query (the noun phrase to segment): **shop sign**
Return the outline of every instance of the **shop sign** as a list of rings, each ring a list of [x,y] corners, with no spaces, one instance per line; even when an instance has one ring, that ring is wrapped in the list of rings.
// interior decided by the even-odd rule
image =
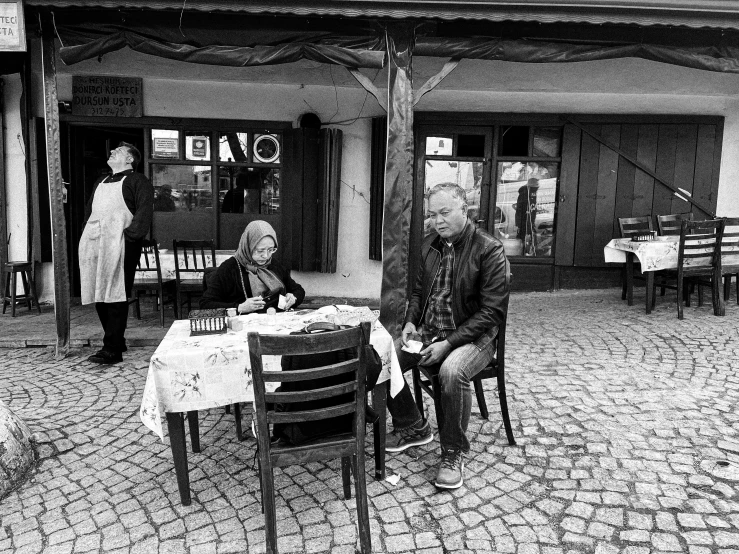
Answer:
[[[25,28],[22,4],[22,0],[0,0],[0,52],[21,51],[26,51]]]
[[[73,76],[73,91],[72,114],[82,116],[137,117],[143,117],[143,78],[96,76]]]
[[[166,158],[179,159],[179,138],[167,138],[155,137],[153,140],[153,158]]]

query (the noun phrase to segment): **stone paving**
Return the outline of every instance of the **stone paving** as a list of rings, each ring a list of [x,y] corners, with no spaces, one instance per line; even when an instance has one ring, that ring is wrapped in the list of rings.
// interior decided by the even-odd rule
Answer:
[[[486,384],[490,421],[481,420],[475,401],[469,432],[473,449],[467,459],[465,487],[453,492],[439,492],[431,485],[439,458],[438,442],[387,459],[389,472],[400,477],[398,484],[374,481],[371,461],[367,465],[374,552],[497,552],[523,554],[558,554],[739,553],[739,417],[736,400],[739,395],[739,307],[733,297],[725,317],[714,317],[709,306],[687,308],[684,321],[677,320],[673,297],[658,298],[657,310],[647,317],[639,295],[635,306],[625,306],[617,289],[516,294],[511,299],[507,348],[508,395],[517,446],[507,446],[492,382]],[[137,412],[152,347],[131,349],[122,364],[100,368],[85,361],[90,349],[78,349],[62,362],[55,361],[49,348],[0,349],[0,397],[38,434],[40,458],[38,468],[28,481],[0,502],[0,552],[160,552],[263,552],[264,522],[259,499],[259,482],[254,467],[254,440],[236,441],[232,417],[219,408],[201,413],[202,454],[189,454],[193,505],[180,506],[170,450],[140,423]],[[354,553],[356,539],[354,502],[342,499],[339,462],[277,469],[279,552]]]

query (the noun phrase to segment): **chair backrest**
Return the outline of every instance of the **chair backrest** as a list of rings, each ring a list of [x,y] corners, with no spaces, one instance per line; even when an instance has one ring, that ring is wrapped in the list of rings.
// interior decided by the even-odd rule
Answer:
[[[684,221],[693,221],[693,212],[688,212],[684,213],[661,215],[657,215],[658,232],[660,236],[671,235],[680,235],[681,229],[681,223]]]
[[[180,280],[180,273],[198,273],[203,272],[206,267],[216,267],[215,245],[213,240],[179,240],[175,239],[173,242],[173,247],[175,262],[175,271],[177,280]]]
[[[630,238],[635,235],[641,235],[653,231],[652,221],[650,216],[638,216],[640,217],[622,218],[618,218],[619,227],[621,238]]]
[[[678,256],[678,273],[691,273],[706,272],[720,266],[721,258],[720,254],[722,219],[713,220],[683,221],[681,227]]]
[[[721,243],[721,265],[723,273],[739,273],[739,218],[724,218],[723,225]]]
[[[155,272],[159,283],[162,280],[158,246],[154,239],[145,239],[141,241],[141,252],[136,271],[138,273],[142,273],[148,277],[148,273]]]
[[[247,335],[255,397],[255,411],[257,415],[257,430],[259,447],[270,451],[269,425],[277,423],[284,424],[321,420],[354,413],[353,436],[361,446],[364,442],[365,416],[365,384],[366,372],[364,352],[364,336],[370,336],[370,323],[363,323],[364,330],[358,327],[314,334],[290,335],[263,335],[252,331]],[[347,349],[356,349],[356,358],[326,366],[290,371],[273,371],[264,369],[263,356],[272,355],[306,355],[340,351]],[[265,383],[313,381],[344,374],[354,374],[354,379],[345,383],[311,390],[295,392],[267,392]],[[352,393],[352,400],[318,410],[275,411],[275,406],[340,397]],[[327,452],[327,458],[333,457]]]

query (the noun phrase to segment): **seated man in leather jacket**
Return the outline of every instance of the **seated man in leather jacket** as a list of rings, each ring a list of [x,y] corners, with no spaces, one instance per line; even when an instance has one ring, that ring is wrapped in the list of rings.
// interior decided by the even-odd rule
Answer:
[[[509,293],[507,281],[508,263],[501,242],[474,225],[467,217],[465,190],[453,183],[443,183],[431,188],[428,200],[428,213],[436,231],[423,241],[419,270],[404,320],[401,342],[404,347],[412,335],[419,333],[424,346],[418,355],[398,350],[400,364],[404,371],[416,365],[440,365],[439,376],[442,393],[441,401],[444,418],[439,430],[442,455],[435,486],[447,489],[459,488],[463,483],[463,458],[470,448],[466,433],[471,411],[471,381],[494,357],[497,331],[507,312]],[[395,398],[388,397],[388,406],[393,419],[395,441],[389,441],[387,452],[400,452],[410,447],[429,443],[433,438],[430,426],[422,420],[407,384]]]

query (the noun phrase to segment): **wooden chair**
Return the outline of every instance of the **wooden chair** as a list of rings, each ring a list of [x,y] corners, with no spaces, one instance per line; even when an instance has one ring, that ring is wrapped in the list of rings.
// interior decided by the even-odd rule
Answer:
[[[723,221],[719,219],[712,220],[692,221],[682,221],[678,254],[678,266],[675,272],[671,271],[677,281],[677,296],[678,318],[683,320],[683,298],[686,306],[690,306],[690,293],[694,285],[703,285],[711,287],[712,295],[712,302],[715,315],[724,315],[725,311],[722,296],[720,292],[721,280],[721,233]],[[699,290],[699,305],[702,305],[702,296]]]
[[[369,324],[365,324],[365,333],[358,327],[325,333],[301,335],[262,335],[252,332],[247,334],[254,386],[257,423],[257,436],[263,509],[266,523],[266,550],[268,554],[277,554],[277,527],[273,468],[338,458],[342,458],[342,474],[344,497],[350,499],[350,465],[354,473],[361,551],[365,554],[371,552],[371,543],[365,473],[364,443],[365,439],[365,392],[364,335],[369,336]],[[289,423],[321,420],[345,414],[353,414],[352,432],[316,440],[299,446],[271,444],[269,426],[276,423]],[[292,371],[264,371],[262,357],[268,355],[299,355],[339,351],[347,348],[356,349],[358,358],[323,367]],[[354,379],[346,383],[308,391],[267,393],[264,383],[309,381],[349,373],[354,374]],[[340,397],[352,394],[351,401],[320,410],[310,410],[279,412],[274,410],[274,405]]]
[[[724,282],[724,301],[728,302],[730,298],[732,275],[736,280],[737,304],[739,304],[739,218],[724,218],[723,223],[721,246],[721,272]]]
[[[34,301],[39,314],[41,314],[41,310],[36,291],[35,282],[33,276],[33,262],[10,261],[4,265],[4,274],[5,286],[3,300],[3,308],[2,313],[5,314],[8,303],[11,307],[11,316],[16,317],[16,306],[17,302],[25,301],[29,311],[32,311],[32,304]],[[20,273],[24,294],[20,295],[16,295],[16,275]]]
[[[496,339],[496,352],[495,357],[490,364],[474,377],[472,381],[481,415],[484,419],[488,419],[489,415],[484,394],[482,380],[496,378],[502,418],[508,442],[512,446],[516,444],[513,434],[508,411],[505,382],[505,349],[506,317],[499,328]],[[442,428],[443,414],[441,403],[441,389],[439,378],[440,364],[431,366],[416,365],[412,370],[415,401],[420,412],[426,421],[422,391],[433,398],[438,428]]]
[[[683,213],[663,215],[657,215],[658,233],[660,236],[671,235],[679,235],[681,230],[681,225],[682,221],[693,221],[693,212],[686,212],[688,213]]]
[[[152,291],[156,292],[161,326],[164,327],[164,292],[167,291],[173,303],[175,320],[178,314],[176,300],[175,279],[162,279],[158,247],[155,240],[143,240],[141,254],[136,273],[143,276],[134,281],[130,303],[135,303],[137,319],[141,320],[140,305],[140,296],[142,292]]]
[[[192,294],[200,295],[203,291],[203,277],[193,277],[197,273],[201,273],[207,268],[216,266],[215,244],[213,240],[179,240],[174,239],[173,245],[176,279],[176,301],[178,318],[182,312],[182,295],[186,294],[188,313],[192,310],[191,299]]]

